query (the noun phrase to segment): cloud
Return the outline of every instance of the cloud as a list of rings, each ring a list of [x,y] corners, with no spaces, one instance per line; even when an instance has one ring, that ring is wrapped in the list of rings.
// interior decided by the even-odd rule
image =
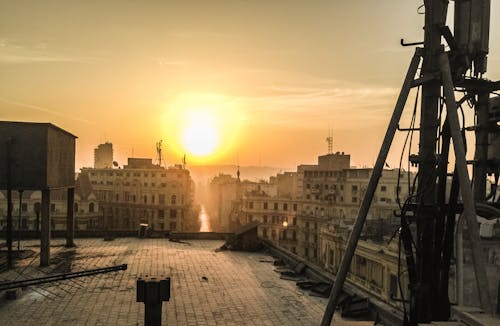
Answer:
[[[279,86],[273,85],[265,88],[266,95],[262,96],[243,97],[239,98],[240,103],[250,111],[255,118],[271,124],[287,125],[291,127],[320,127],[333,121],[336,128],[352,128],[353,124],[360,127],[374,125],[386,120],[387,116],[393,108],[398,89],[394,88],[365,85],[353,85],[352,83],[335,81],[330,84],[330,88],[322,82],[317,85],[283,85]],[[266,119],[270,116],[278,118]]]
[[[92,62],[100,60],[100,58],[94,57],[85,57],[62,54],[55,54],[50,52],[48,44],[44,42],[29,46],[22,45],[21,43],[3,38],[4,39],[0,39],[0,64],[19,64],[42,63],[73,63]]]
[[[89,124],[94,124],[94,122],[71,115],[61,113],[56,110],[43,107],[37,105],[29,104],[17,101],[0,96],[0,102],[19,107],[27,108],[28,109],[46,113],[65,118]]]

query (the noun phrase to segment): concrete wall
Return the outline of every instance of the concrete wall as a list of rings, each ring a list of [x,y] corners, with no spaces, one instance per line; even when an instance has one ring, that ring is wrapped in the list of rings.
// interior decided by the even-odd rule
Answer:
[[[11,169],[11,185],[13,189],[34,190],[50,188],[74,187],[75,139],[76,137],[48,123],[26,123],[1,121],[0,126],[0,171],[5,172],[7,168],[7,140],[12,139],[10,161]],[[7,189],[6,173],[0,173],[0,189]]]

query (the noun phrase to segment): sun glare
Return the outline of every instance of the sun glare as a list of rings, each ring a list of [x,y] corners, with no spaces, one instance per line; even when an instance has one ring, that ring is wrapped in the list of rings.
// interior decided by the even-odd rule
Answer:
[[[244,116],[235,99],[225,96],[213,94],[185,93],[169,101],[168,109],[165,113],[165,126],[167,145],[174,153],[178,157],[186,156],[188,162],[196,164],[212,163],[223,159],[229,155],[231,149],[238,139],[240,130],[244,121]]]
[[[182,139],[184,147],[192,154],[199,156],[204,156],[212,154],[216,150],[219,140],[218,131],[214,125],[212,117],[200,113],[198,116],[194,116],[193,119],[184,131]]]

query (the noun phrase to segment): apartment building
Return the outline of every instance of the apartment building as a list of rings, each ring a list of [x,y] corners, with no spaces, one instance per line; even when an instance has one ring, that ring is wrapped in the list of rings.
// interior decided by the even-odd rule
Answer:
[[[173,167],[165,168],[153,164],[151,159],[141,158],[129,158],[127,165],[119,169],[102,168],[104,169],[86,168],[81,169],[81,177],[87,178],[95,194],[100,207],[103,213],[103,228],[109,230],[137,230],[141,223],[147,223],[153,230],[162,231],[176,231],[189,229],[196,218],[196,213],[193,206],[194,190],[194,184],[188,171],[179,165]]]
[[[12,201],[13,209],[12,213],[14,230],[40,230],[41,212],[41,191],[25,191],[21,194],[17,191],[13,191],[12,196]],[[103,222],[103,216],[96,197],[91,189],[77,180],[75,188],[74,208],[75,230],[93,230],[98,229]],[[50,214],[52,230],[66,230],[67,204],[67,191],[55,190],[51,192]],[[7,199],[6,192],[0,191],[0,229],[6,228],[7,220]]]

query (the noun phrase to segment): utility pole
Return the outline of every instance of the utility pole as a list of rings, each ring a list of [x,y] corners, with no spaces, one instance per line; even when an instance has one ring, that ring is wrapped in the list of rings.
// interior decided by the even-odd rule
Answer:
[[[437,162],[436,143],[438,128],[438,117],[440,108],[441,84],[440,79],[432,79],[422,85],[421,113],[420,118],[419,166],[418,189],[418,201],[421,206],[416,222],[417,228],[416,246],[420,254],[416,255],[417,281],[415,291],[416,299],[411,304],[417,320],[422,323],[429,323],[432,319],[432,311],[435,304],[437,280],[434,276],[438,267],[433,264],[433,254],[435,247],[434,224],[437,218],[436,183],[437,174],[436,169]],[[421,74],[423,78],[430,77],[439,71],[438,57],[444,50],[441,44],[441,33],[439,28],[446,23],[447,1],[443,0],[425,0],[424,54]]]

